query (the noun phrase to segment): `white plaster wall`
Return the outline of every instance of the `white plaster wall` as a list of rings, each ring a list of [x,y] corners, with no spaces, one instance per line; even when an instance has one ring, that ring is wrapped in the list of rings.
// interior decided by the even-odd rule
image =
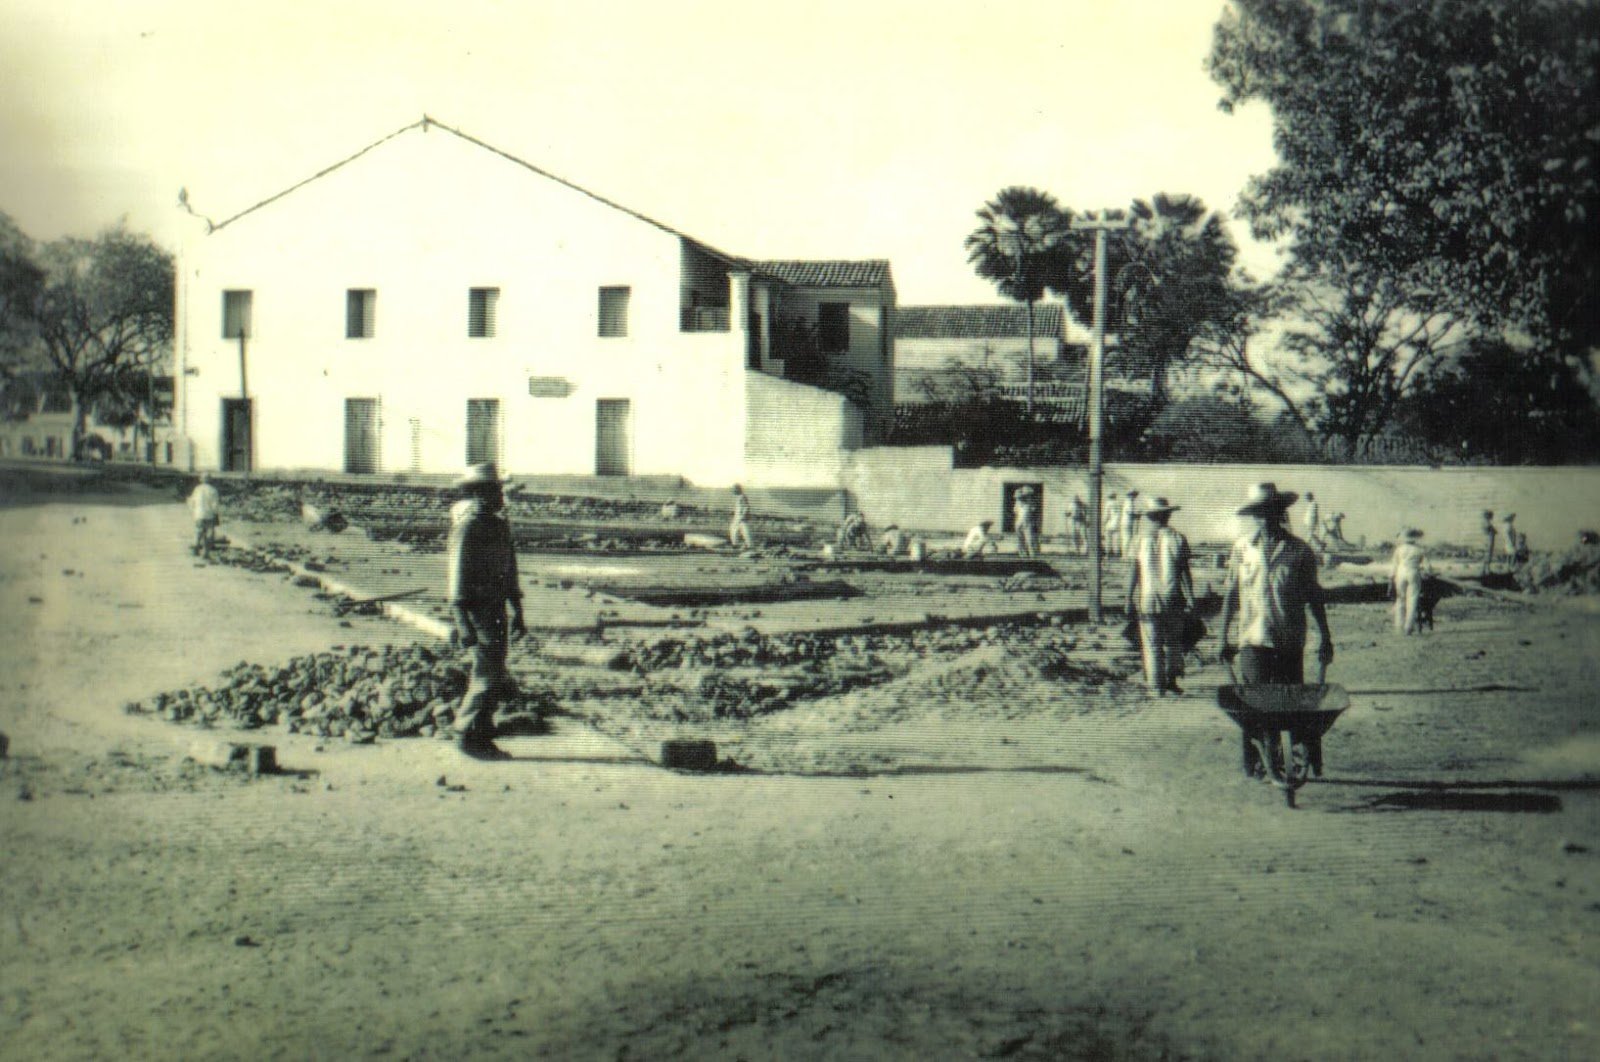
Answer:
[[[790,487],[837,487],[851,452],[862,446],[864,434],[863,413],[855,404],[835,393],[752,371],[746,375],[748,420],[746,443],[746,476],[750,484]]]
[[[1477,545],[1482,510],[1512,511],[1534,548],[1566,549],[1581,529],[1600,529],[1600,468],[1413,468],[1263,465],[1153,465],[1119,464],[1107,466],[1103,489],[1122,495],[1134,487],[1145,497],[1163,496],[1184,507],[1173,517],[1173,525],[1198,542],[1227,543],[1243,530],[1236,511],[1256,483],[1272,480],[1281,489],[1316,493],[1323,517],[1344,511],[1346,538],[1373,543],[1393,537],[1406,525],[1423,528],[1427,541]],[[1032,481],[1043,484],[1045,534],[1063,534],[1068,501],[1074,493],[1089,499],[1087,476],[1084,470],[1009,468],[952,469],[946,447],[896,448],[878,446],[853,453],[841,480],[871,523],[895,522],[914,529],[958,532],[985,518],[1000,520],[1003,484]],[[1296,533],[1303,533],[1306,506],[1303,500],[1289,514]]]
[[[731,482],[742,472],[744,397],[742,335],[680,333],[681,238],[436,127],[405,131],[336,170],[192,243],[183,254],[185,361],[199,373],[186,379],[182,397],[197,467],[217,467],[221,399],[239,394],[237,343],[221,338],[222,290],[253,290],[253,335],[247,342],[250,393],[255,403],[257,468],[339,469],[343,462],[345,397],[377,397],[382,412],[382,469],[405,470],[412,461],[411,418],[422,421],[422,470],[449,472],[464,463],[467,399],[500,399],[504,465],[509,472],[593,473],[596,401],[604,397],[632,400],[635,472]],[[598,288],[631,286],[628,337],[598,337]],[[348,288],[377,289],[376,335],[368,339],[345,339],[345,297]],[[468,288],[500,287],[494,338],[467,337]],[[529,376],[565,378],[572,390],[561,399],[528,395]]]
[[[835,365],[867,374],[871,380],[872,408],[869,412],[868,434],[883,432],[892,421],[894,351],[892,336],[884,337],[882,319],[885,306],[892,329],[893,297],[891,293],[875,288],[802,288],[784,290],[779,311],[782,316],[796,316],[816,322],[819,304],[827,302],[848,302],[850,306],[850,340],[847,352],[829,355]],[[883,344],[887,338],[887,357]]]

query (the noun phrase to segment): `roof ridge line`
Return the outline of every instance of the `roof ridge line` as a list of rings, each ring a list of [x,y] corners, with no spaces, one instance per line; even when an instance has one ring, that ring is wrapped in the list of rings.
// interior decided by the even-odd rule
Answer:
[[[385,143],[411,130],[420,128],[424,131],[436,127],[480,148],[488,151],[545,178],[679,238],[688,240],[707,252],[732,264],[748,267],[752,260],[725,252],[668,225],[589,190],[567,179],[539,167],[504,150],[424,113],[422,117],[378,139],[345,158],[231,216],[213,227],[210,232],[218,231],[235,221],[278,200],[357,159]]]

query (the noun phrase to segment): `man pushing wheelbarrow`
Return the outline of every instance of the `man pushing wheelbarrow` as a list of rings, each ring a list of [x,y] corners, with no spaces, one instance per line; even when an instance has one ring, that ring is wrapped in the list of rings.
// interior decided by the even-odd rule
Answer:
[[[1287,512],[1298,498],[1296,492],[1278,490],[1271,482],[1259,484],[1238,514],[1253,520],[1253,529],[1233,546],[1219,624],[1222,658],[1231,666],[1237,656],[1239,686],[1227,688],[1240,709],[1244,709],[1242,691],[1257,685],[1303,685],[1307,610],[1316,622],[1320,636],[1317,658],[1322,671],[1334,656],[1314,550],[1287,530]],[[1256,723],[1248,710],[1234,711],[1226,701],[1222,706],[1241,728],[1244,771],[1252,777],[1287,777],[1285,764],[1262,764],[1259,748],[1270,747],[1274,760],[1280,754],[1275,730],[1266,723],[1298,722],[1298,717],[1264,711]],[[1332,720],[1308,714],[1303,725],[1287,726],[1292,746],[1304,745],[1310,771],[1320,778],[1323,772],[1321,736]],[[1238,616],[1237,649],[1230,637],[1230,624]]]

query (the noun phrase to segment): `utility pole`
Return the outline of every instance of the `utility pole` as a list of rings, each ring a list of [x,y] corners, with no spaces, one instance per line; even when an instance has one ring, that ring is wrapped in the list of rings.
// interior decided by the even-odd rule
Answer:
[[[1102,429],[1104,341],[1106,285],[1106,232],[1129,228],[1127,219],[1110,219],[1104,210],[1071,220],[1072,230],[1093,231],[1095,235],[1095,265],[1093,311],[1093,332],[1090,350],[1088,409],[1089,432],[1090,538],[1091,571],[1089,613],[1092,623],[1102,623],[1102,508],[1103,502]]]

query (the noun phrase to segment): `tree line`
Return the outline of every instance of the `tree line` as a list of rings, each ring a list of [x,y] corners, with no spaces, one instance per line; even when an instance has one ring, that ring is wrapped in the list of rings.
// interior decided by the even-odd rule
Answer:
[[[41,244],[27,236],[7,214],[0,212],[0,412],[10,420],[36,413],[40,391],[60,390],[69,398],[74,416],[71,451],[75,460],[86,456],[91,413],[108,426],[131,426],[154,421],[152,375],[169,370],[174,323],[175,268],[172,256],[147,236],[116,226],[92,238],[66,237]]]
[[[1555,463],[1600,460],[1600,299],[1596,299],[1597,148],[1600,144],[1600,2],[1577,0],[1232,0],[1216,25],[1208,63],[1224,111],[1260,104],[1271,109],[1278,165],[1248,182],[1239,210],[1255,237],[1281,246],[1286,266],[1269,283],[1244,273],[1222,216],[1191,195],[1157,194],[1121,211],[1129,226],[1108,234],[1107,379],[1138,383],[1118,399],[1126,408],[1107,441],[1120,456],[1240,456],[1231,447],[1256,447],[1258,458],[1365,460],[1400,454],[1415,460]],[[983,206],[965,248],[975,270],[1029,310],[1052,293],[1083,323],[1092,319],[1092,236],[1071,227],[1079,213],[1039,189],[1010,186]],[[963,394],[936,396],[972,407],[983,387],[969,375],[955,379]],[[1199,385],[1175,401],[1172,383],[1180,372]],[[1019,424],[1024,450],[1042,437],[1038,429]]]

